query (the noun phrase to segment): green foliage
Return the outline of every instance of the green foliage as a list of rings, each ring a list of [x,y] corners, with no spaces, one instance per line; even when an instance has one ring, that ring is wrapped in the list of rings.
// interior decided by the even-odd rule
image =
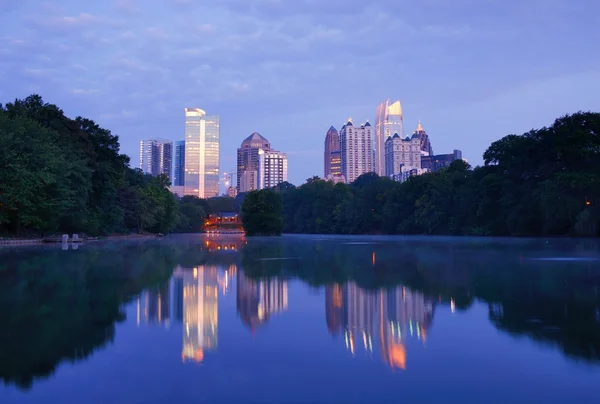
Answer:
[[[531,131],[520,136],[509,135],[493,143],[483,154],[485,166],[472,169],[464,160],[455,161],[447,168],[436,172],[414,177],[403,183],[397,183],[372,173],[363,175],[350,185],[335,184],[313,177],[300,187],[280,186],[274,189],[282,194],[283,203],[284,231],[290,233],[473,235],[486,236],[598,236],[600,227],[600,138],[600,113],[578,113],[558,118],[551,127]]]
[[[0,107],[0,232],[19,235],[24,231],[31,233],[83,232],[94,235],[136,231],[169,232],[176,226],[179,218],[177,201],[168,189],[169,184],[166,178],[152,178],[128,167],[129,158],[119,153],[119,138],[89,119],[79,117],[70,120],[56,105],[44,103],[40,96],[32,95],[23,100],[18,100]]]
[[[207,216],[206,210],[208,207],[207,201],[194,196],[183,196],[179,202],[179,223],[175,231],[179,233],[194,233],[202,231],[204,224],[204,222]]]
[[[282,196],[273,190],[267,189],[265,190],[252,191],[246,194],[242,208],[241,217],[244,229],[248,236],[262,235],[266,236],[281,235],[283,228],[283,220],[282,216],[283,210]]]

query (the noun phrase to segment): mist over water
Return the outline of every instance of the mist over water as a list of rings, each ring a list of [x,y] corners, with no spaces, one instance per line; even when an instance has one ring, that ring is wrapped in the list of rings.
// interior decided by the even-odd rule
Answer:
[[[0,403],[88,403],[125,402],[158,403],[180,400],[187,402],[311,403],[468,402],[478,403],[535,402],[570,403],[600,395],[600,244],[593,240],[557,240],[405,237],[287,236],[276,238],[246,238],[234,236],[181,235],[158,240],[88,243],[75,250],[52,246],[0,249],[0,352]]]

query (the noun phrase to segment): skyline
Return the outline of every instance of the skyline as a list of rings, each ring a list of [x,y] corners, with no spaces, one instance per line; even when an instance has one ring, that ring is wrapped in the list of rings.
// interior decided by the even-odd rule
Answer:
[[[182,141],[181,108],[195,106],[221,116],[221,171],[235,167],[235,150],[241,140],[256,130],[288,153],[291,183],[297,184],[323,172],[322,142],[328,127],[340,127],[350,115],[357,122],[375,122],[375,108],[383,99],[400,99],[403,108],[405,132],[412,132],[420,120],[434,143],[436,153],[448,153],[457,147],[472,165],[482,164],[482,154],[490,143],[510,133],[518,134],[551,124],[556,117],[582,110],[597,110],[600,103],[600,55],[588,52],[588,39],[600,38],[600,27],[593,22],[600,5],[586,1],[576,14],[569,2],[532,0],[512,4],[463,0],[451,3],[429,0],[418,5],[379,0],[367,5],[359,1],[317,3],[307,0],[295,2],[257,0],[252,4],[230,0],[215,6],[206,1],[178,0],[148,1],[122,0],[93,4],[70,1],[41,2],[1,0],[0,9],[6,28],[0,47],[0,100],[4,103],[38,92],[47,102],[61,106],[69,117],[86,116],[119,136],[122,152],[130,156],[133,168],[138,165],[139,140],[156,137]],[[355,97],[339,96],[349,91],[359,94]]]

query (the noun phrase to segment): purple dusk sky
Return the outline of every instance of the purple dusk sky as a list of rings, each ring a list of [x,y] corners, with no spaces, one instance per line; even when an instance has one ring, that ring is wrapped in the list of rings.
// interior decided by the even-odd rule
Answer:
[[[581,110],[600,111],[600,2],[591,0],[133,0],[0,0],[0,102],[5,103],[36,92],[72,117],[80,115],[90,118],[120,137],[122,151],[131,156],[133,166],[139,166],[139,140],[156,136],[180,141],[184,136],[184,107],[198,107],[221,117],[221,172],[235,169],[235,150],[243,139],[256,130],[269,139],[273,147],[289,154],[289,181],[298,184],[313,175],[322,175],[324,136],[331,124],[338,128],[350,115],[355,122],[374,121],[377,104],[386,99],[401,99],[407,133],[412,133],[419,118],[429,134],[435,153],[449,153],[457,147],[472,165],[481,164],[483,152],[491,142],[503,136],[551,124],[556,117]]]

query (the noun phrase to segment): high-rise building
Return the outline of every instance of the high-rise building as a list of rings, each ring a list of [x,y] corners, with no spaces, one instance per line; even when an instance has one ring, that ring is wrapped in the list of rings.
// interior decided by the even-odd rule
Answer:
[[[185,140],[175,142],[174,172],[173,173],[173,186],[185,186]]]
[[[237,151],[237,188],[238,192],[247,192],[258,189],[259,150],[270,151],[271,147],[269,141],[257,132],[254,132],[243,141],[240,148]]]
[[[331,126],[327,132],[324,145],[324,178],[328,178],[332,175],[338,176],[341,175],[341,166],[340,137],[338,132],[335,127]]]
[[[157,176],[160,174],[165,174],[172,181],[172,156],[173,142],[165,139],[153,138],[155,139],[142,140],[140,143],[140,169],[145,173]]]
[[[421,160],[420,141],[419,136],[415,133],[411,138],[407,137],[403,139],[396,133],[392,137],[388,137],[385,144],[385,175],[389,177],[399,174],[409,169],[421,170]]]
[[[342,173],[348,183],[351,183],[361,175],[366,173],[373,172],[373,146],[372,129],[371,125],[367,122],[359,127],[355,127],[351,119],[342,127],[340,133]]]
[[[202,109],[196,108],[185,108],[185,116],[186,120],[185,133],[185,160],[184,191],[185,195],[191,195],[203,198],[217,197],[219,194],[219,162],[220,124],[218,116],[208,116]]]
[[[423,169],[428,171],[433,172],[437,171],[443,168],[447,168],[453,161],[462,159],[462,151],[458,150],[454,150],[452,154],[447,154],[424,156],[421,157],[421,162]]]
[[[433,152],[429,137],[425,130],[423,128],[420,121],[419,122],[417,128],[414,133],[414,134],[419,135],[418,136],[420,140],[420,149],[423,155],[433,156]]]
[[[288,163],[286,154],[278,151],[258,149],[257,189],[265,189],[274,187],[288,180]]]
[[[402,138],[404,137],[403,122],[403,115],[401,105],[399,100],[390,104],[388,99],[379,105],[376,111],[375,134],[375,143],[374,150],[375,154],[374,171],[381,176],[385,175],[385,142],[387,138],[397,133]]]

